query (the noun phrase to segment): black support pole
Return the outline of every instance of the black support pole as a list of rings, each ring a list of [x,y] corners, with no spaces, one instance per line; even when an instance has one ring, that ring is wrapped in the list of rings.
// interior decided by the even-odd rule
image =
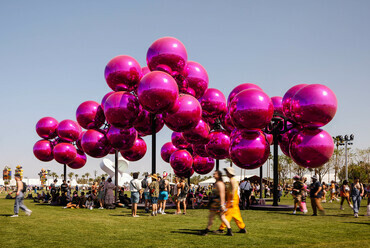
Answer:
[[[64,164],[64,179],[66,182],[67,174],[66,176],[67,170],[67,166],[68,165]]]
[[[156,172],[156,131],[155,118],[155,114],[152,114],[152,174],[155,174]]]
[[[273,170],[274,168],[273,177],[273,206],[278,206],[278,186],[279,182],[278,165],[278,138],[279,132],[277,126],[273,131],[273,143],[274,141],[273,150]]]
[[[219,170],[219,159],[216,159],[216,170]]]
[[[117,204],[118,196],[118,150],[115,150],[115,201]]]

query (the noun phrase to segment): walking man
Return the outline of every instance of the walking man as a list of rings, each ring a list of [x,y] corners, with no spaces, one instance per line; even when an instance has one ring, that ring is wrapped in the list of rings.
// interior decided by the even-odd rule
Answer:
[[[238,183],[236,179],[234,178],[235,174],[235,172],[234,168],[230,167],[224,169],[226,172],[227,177],[230,179],[230,183],[226,184],[226,209],[225,216],[227,221],[230,222],[233,218],[240,230],[239,233],[246,233],[246,229],[245,228],[246,226],[242,219],[239,207],[239,197],[237,192],[238,190]],[[226,226],[223,222],[219,228],[218,233],[223,233]]]
[[[240,185],[240,189],[242,193],[242,209],[249,209],[250,203],[251,190],[252,188],[250,183],[248,179],[246,178],[245,177],[243,181]]]
[[[324,214],[325,216],[325,212],[322,206],[321,207],[322,189],[321,184],[318,180],[316,175],[311,176],[312,182],[310,186],[310,192],[311,204],[313,211],[313,216],[317,216],[317,208],[323,216]]]
[[[20,174],[16,173],[15,176],[16,184],[17,188],[15,192],[16,192],[16,195],[14,207],[14,215],[10,216],[13,217],[18,217],[19,209],[20,208],[24,211],[27,216],[31,215],[32,211],[25,206],[23,202],[24,198],[24,193],[26,192],[26,188],[24,183],[21,180]]]
[[[138,179],[138,172],[134,172],[136,173],[133,173],[133,178],[130,182],[131,199],[132,207],[132,217],[139,217],[137,214],[137,206],[139,202],[142,188],[141,187],[141,183]]]

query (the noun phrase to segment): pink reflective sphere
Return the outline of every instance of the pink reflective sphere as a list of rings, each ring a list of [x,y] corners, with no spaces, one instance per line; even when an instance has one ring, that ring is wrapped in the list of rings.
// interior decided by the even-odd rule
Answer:
[[[60,122],[57,129],[58,136],[63,140],[65,141],[72,142],[78,140],[79,136],[82,131],[82,130],[79,124],[76,122],[72,120],[68,120],[68,119]]]
[[[144,157],[145,153],[146,153],[147,147],[145,142],[142,138],[138,137],[135,141],[135,142],[134,146],[127,150],[121,150],[120,152],[122,156],[126,159],[130,161],[137,161]]]
[[[86,131],[82,131],[80,134],[80,135],[77,141],[76,140],[76,145],[78,149],[83,150],[82,146],[81,145],[81,141],[82,137]]]
[[[157,40],[149,47],[146,58],[148,67],[151,71],[158,70],[166,71],[168,73],[172,75],[176,75],[181,73],[184,69],[187,62],[187,52],[184,45],[177,39],[172,37],[164,37]]]
[[[234,124],[233,124],[229,113],[226,113],[228,114],[222,116],[221,119],[221,123],[223,128],[227,131],[231,133],[235,128]]]
[[[217,117],[221,115],[223,115],[227,113],[227,106],[226,99],[222,92],[220,90],[212,88],[208,88],[205,92],[203,96],[199,99],[202,109],[202,115],[205,117]]]
[[[230,156],[229,155],[230,138],[226,131],[215,131],[210,133],[210,140],[206,146],[206,150],[210,157],[217,159],[224,159]]]
[[[139,81],[142,76],[141,68],[138,62],[133,58],[129,56],[125,55],[121,55],[116,57],[109,61],[105,69],[105,78],[108,85],[113,91],[133,91],[138,85]]]
[[[152,113],[161,113],[169,110],[173,108],[179,96],[179,90],[176,81],[169,75],[163,72],[151,72],[146,75],[141,79],[137,92],[139,101],[143,108]]]
[[[207,157],[195,156],[193,160],[193,168],[196,173],[203,175],[207,174],[213,170],[215,163],[213,158]]]
[[[56,145],[53,150],[55,160],[59,163],[63,164],[67,164],[71,162],[75,159],[77,155],[77,151],[75,147],[72,144],[68,143],[60,143]]]
[[[116,92],[108,97],[105,103],[104,107],[104,111],[106,118],[107,122],[116,127],[126,129],[133,127],[133,124],[138,115],[140,111],[140,106],[138,101],[136,97],[130,93],[126,92]]]
[[[141,110],[137,118],[134,122],[134,127],[137,131],[141,133],[141,134],[150,135],[152,134],[152,114],[144,109],[141,109]],[[155,117],[156,134],[157,133],[162,129],[164,125],[164,121],[162,115],[163,114],[157,114]]]
[[[104,113],[104,106],[106,101],[108,97],[114,93],[116,92],[112,91],[110,92],[109,92],[105,95],[104,96],[102,99],[101,103],[101,107],[102,107]]]
[[[201,119],[198,123],[196,127],[187,131],[183,132],[183,136],[187,142],[194,144],[196,143],[200,143],[204,144],[208,143],[209,139],[210,128],[208,124],[204,121]]]
[[[279,143],[280,148],[283,153],[287,156],[290,157],[289,148],[291,141],[291,139],[300,131],[296,128],[294,128],[290,130],[281,135],[281,139]]]
[[[234,98],[231,102],[229,112],[233,123],[237,128],[250,130],[257,129],[263,129],[272,119],[274,110],[273,105],[271,100],[267,94],[260,90],[254,89],[250,89],[239,92]]]
[[[331,135],[327,132],[321,129],[304,129],[297,134],[292,138],[289,151],[292,159],[299,165],[306,168],[318,168],[327,163],[333,154],[334,150],[334,143]]]
[[[190,145],[185,139],[182,133],[180,132],[173,132],[171,136],[171,140],[173,145],[179,149],[185,149],[189,147]]]
[[[286,117],[291,118],[290,109],[291,104],[291,100],[293,97],[299,90],[308,85],[309,84],[298,84],[300,85],[296,85],[289,89],[284,95],[282,101],[283,108],[283,112]]]
[[[181,172],[185,172],[191,169],[192,167],[193,162],[193,158],[191,154],[186,150],[180,150],[173,152],[170,158],[170,164],[172,168],[176,171]]]
[[[271,134],[264,133],[265,136],[267,141],[269,144],[270,145],[274,144],[273,143],[273,135]]]
[[[86,129],[95,129],[99,128],[104,124],[105,120],[105,118],[103,110],[100,105],[100,104],[94,101],[86,101],[82,103],[81,103],[77,109],[76,112],[76,119],[80,126]]]
[[[255,169],[263,165],[266,161],[270,152],[270,146],[265,137],[263,133],[259,131],[242,131],[237,137],[233,137],[233,141],[230,146],[230,155],[233,162],[239,167],[245,169]]]
[[[105,157],[109,152],[111,148],[111,147],[107,138],[105,134],[101,131],[93,130],[91,129],[86,131],[86,133],[82,136],[81,143],[82,148],[85,153],[92,157],[97,158]]]
[[[206,149],[206,145],[204,144],[193,144],[192,147],[194,154],[198,155],[202,157],[208,157],[209,155]]]
[[[274,108],[274,113],[278,113],[279,114],[284,115],[283,110],[282,104],[282,100],[283,98],[279,96],[275,96],[271,97],[271,100],[273,104]]]
[[[194,169],[192,168],[184,172],[175,171],[174,169],[174,172],[177,177],[184,178],[190,178],[194,173]]]
[[[169,163],[171,154],[178,150],[178,148],[174,146],[172,142],[168,142],[164,144],[161,149],[161,155],[162,159],[166,162]]]
[[[127,129],[120,129],[113,126],[110,126],[106,136],[112,148],[114,148],[120,150],[126,150],[131,148],[134,144],[136,139],[137,139],[138,135],[137,131],[133,128]]]
[[[331,89],[324,85],[318,84],[312,84],[304,87],[297,92],[291,100],[290,111],[293,119],[304,127],[321,127],[325,125],[331,121],[334,117],[336,113],[337,109],[337,99],[335,95]]]
[[[184,70],[183,75],[184,75],[188,82],[188,86],[194,93],[193,97],[194,96],[198,99],[203,96],[208,87],[209,81],[208,75],[207,72],[202,65],[196,62],[192,61],[188,61]]]
[[[83,167],[86,164],[87,158],[86,154],[82,151],[81,150],[77,150],[77,154],[75,159],[71,162],[67,164],[68,166],[69,167],[73,169],[79,169]]]
[[[263,91],[258,85],[251,83],[244,83],[239,85],[232,90],[228,97],[227,103],[228,105],[228,107],[235,96],[236,95],[240,92],[247,89],[257,89]]]
[[[40,140],[35,143],[33,148],[33,152],[36,158],[42,161],[47,162],[48,162],[54,159],[53,151],[53,147],[50,141],[46,140]]]
[[[42,138],[47,139],[52,139],[56,137],[57,136],[57,132],[58,122],[57,120],[51,117],[44,117],[39,120],[36,125],[36,131],[38,135]]]
[[[191,129],[197,126],[201,118],[202,114],[202,110],[200,105],[197,99],[192,96],[183,94],[179,96],[178,103],[178,109],[173,113],[165,113],[164,118],[165,124],[172,130],[178,132],[183,132]]]

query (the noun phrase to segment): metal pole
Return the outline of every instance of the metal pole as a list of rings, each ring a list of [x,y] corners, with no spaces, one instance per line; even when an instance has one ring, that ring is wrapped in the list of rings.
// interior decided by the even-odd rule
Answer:
[[[117,204],[118,196],[118,151],[116,148],[115,153],[115,201]]]
[[[152,174],[155,174],[156,172],[156,131],[155,118],[155,114],[152,114]]]
[[[66,176],[67,171],[67,167],[66,169],[67,165],[65,163],[64,165],[64,179],[66,182],[67,174]]]
[[[264,198],[263,197],[262,193],[263,189],[263,166],[261,166],[260,169],[260,199]]]
[[[216,170],[219,170],[219,159],[216,159]]]
[[[348,182],[348,160],[347,155],[348,157],[347,151],[347,147],[348,141],[345,141],[345,167],[346,173],[345,177]]]
[[[273,169],[274,169],[273,191],[273,206],[278,206],[278,185],[279,181],[278,166],[278,133],[277,126],[273,131],[273,140],[274,144],[273,149],[273,161],[274,165]]]

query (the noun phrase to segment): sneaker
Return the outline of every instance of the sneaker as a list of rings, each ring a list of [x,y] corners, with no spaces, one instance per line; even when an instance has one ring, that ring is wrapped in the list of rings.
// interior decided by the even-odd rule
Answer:
[[[356,218],[360,217],[359,216],[358,213],[354,214],[355,219]]]
[[[205,236],[208,234],[209,230],[210,229],[203,229],[205,230],[201,230],[199,233],[200,235]]]
[[[247,233],[246,229],[244,228],[242,229],[241,229],[237,232],[240,233]]]
[[[337,197],[336,201],[339,202],[340,201]]]
[[[309,211],[307,210],[305,210],[304,209],[303,214],[305,214]]]
[[[294,210],[292,214],[294,214],[292,215],[296,214],[296,210]]]
[[[16,215],[9,216],[12,217],[18,217],[18,214],[14,214]]]
[[[159,208],[158,213],[161,213],[162,211],[162,209],[160,209]]]
[[[227,231],[226,236],[233,236],[232,230],[230,227]]]
[[[344,210],[343,206],[340,206],[340,210]]]
[[[134,215],[136,216],[132,216],[135,217],[141,217],[137,215]]]
[[[312,214],[312,216],[317,216],[317,214]]]
[[[161,212],[162,215],[166,215],[166,213],[165,212]]]
[[[64,208],[63,206],[63,209],[67,209],[66,205]]]
[[[322,203],[326,203],[326,200],[322,200]]]
[[[32,212],[31,210],[26,210],[25,212],[26,216],[30,216]]]

